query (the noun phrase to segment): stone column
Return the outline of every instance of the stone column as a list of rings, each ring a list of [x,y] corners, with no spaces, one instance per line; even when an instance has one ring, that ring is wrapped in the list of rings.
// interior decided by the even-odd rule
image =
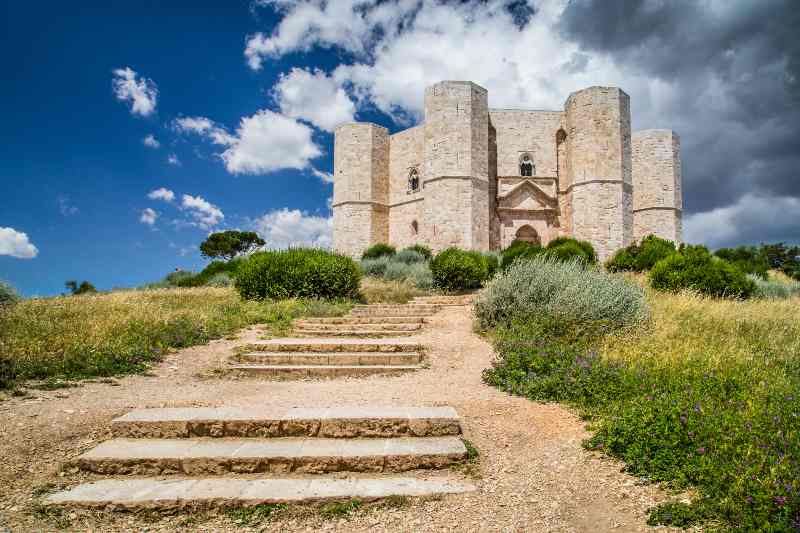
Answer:
[[[653,129],[635,132],[632,137],[633,210],[634,216],[634,239],[639,240],[650,234],[673,241],[676,245],[682,243],[682,185],[679,137],[673,131],[664,129]]]

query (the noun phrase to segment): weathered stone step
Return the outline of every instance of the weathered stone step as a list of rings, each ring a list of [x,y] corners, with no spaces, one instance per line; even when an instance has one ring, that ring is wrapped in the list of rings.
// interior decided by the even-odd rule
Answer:
[[[201,407],[197,408],[164,408],[138,409],[113,420],[111,424],[112,432],[118,437],[178,438],[195,437],[310,437],[333,438],[414,436],[418,437],[459,435],[461,431],[458,414],[452,407],[372,407],[288,408],[282,409],[268,408]]]
[[[83,470],[101,474],[165,475],[182,473],[188,475],[239,473],[269,473],[278,474],[295,473],[314,474],[332,472],[399,472],[427,468],[442,468],[466,459],[467,452],[463,442],[457,437],[399,437],[395,438],[349,439],[302,438],[260,439],[256,438],[180,439],[140,439],[118,438],[104,442],[72,462]]]
[[[315,378],[352,377],[382,374],[398,374],[418,370],[423,367],[416,365],[269,365],[247,364],[231,364],[229,368],[233,370],[274,377],[303,378]]]
[[[439,306],[430,304],[371,304],[369,305],[356,305],[351,309],[351,313],[362,311],[374,311],[397,310],[402,310],[426,312],[435,312],[439,310]]]
[[[450,306],[462,306],[471,304],[473,300],[472,296],[464,297],[460,296],[450,297],[443,296],[441,297],[416,297],[409,303],[412,305],[425,305]]]
[[[311,329],[309,328],[296,330],[292,332],[292,336],[301,337],[305,336],[322,337],[378,337],[401,336],[408,336],[418,334],[420,331],[411,331],[407,330],[401,331],[390,331],[378,329],[366,328],[330,329]]]
[[[425,310],[402,308],[387,308],[365,309],[355,309],[350,312],[350,317],[363,317],[367,316],[386,317],[426,317],[431,316],[440,311],[440,306],[433,310]]]
[[[304,339],[300,338],[282,338],[256,341],[243,346],[237,351],[242,352],[265,351],[274,352],[278,351],[285,352],[419,352],[423,348],[417,343],[401,339],[340,339],[334,340],[315,338]]]
[[[295,321],[295,325],[308,324],[423,324],[425,320],[424,317],[411,316],[403,317],[357,316],[347,316],[343,317],[326,317],[299,319]]]
[[[369,501],[384,498],[402,496],[412,497],[462,493],[476,490],[473,485],[445,478],[423,479],[408,477],[380,477],[335,479],[320,478],[304,479],[259,479],[223,478],[158,480],[154,479],[110,479],[79,485],[69,490],[50,495],[45,501],[46,505],[94,508],[114,507],[132,510],[141,509],[178,509],[183,508],[249,506],[264,504],[313,502],[355,499]]]
[[[422,323],[391,323],[387,324],[379,323],[362,322],[356,323],[345,323],[335,324],[299,322],[294,325],[294,330],[299,332],[307,330],[312,331],[324,331],[359,330],[383,332],[414,332],[422,329]]]
[[[236,357],[236,361],[246,363],[254,363],[262,365],[414,365],[421,363],[422,357],[419,352],[345,352],[323,353],[267,352],[251,352],[240,354]]]

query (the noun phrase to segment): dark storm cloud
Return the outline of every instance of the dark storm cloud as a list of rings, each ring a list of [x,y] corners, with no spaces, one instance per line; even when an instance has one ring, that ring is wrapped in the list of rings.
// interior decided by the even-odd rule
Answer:
[[[735,204],[746,194],[766,196],[800,197],[800,30],[800,4],[793,0],[724,1],[644,0],[572,0],[563,14],[560,31],[564,37],[579,44],[583,50],[609,54],[616,62],[636,69],[645,75],[671,84],[678,92],[669,120],[682,137],[685,206],[688,212],[699,212]],[[793,240],[800,240],[800,219],[792,224],[796,235]],[[639,128],[659,126],[655,124],[635,124]]]

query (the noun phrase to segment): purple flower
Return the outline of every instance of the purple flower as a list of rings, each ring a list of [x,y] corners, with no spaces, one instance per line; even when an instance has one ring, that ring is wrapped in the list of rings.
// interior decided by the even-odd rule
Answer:
[[[680,423],[685,426],[688,420],[688,419],[685,415],[681,415],[680,418]]]
[[[697,453],[700,455],[701,455],[705,454],[706,450],[704,447],[700,447],[697,449]]]
[[[698,413],[702,412],[701,411],[701,407],[700,403],[696,403],[694,407],[694,411]]]
[[[746,498],[746,502],[750,504],[752,504],[754,500],[753,497],[748,495]]]
[[[693,431],[689,431],[687,435],[691,438],[695,437],[694,436],[694,432]]]
[[[648,401],[652,401],[653,400],[653,396],[649,395],[647,395],[646,398]]]
[[[774,498],[774,501],[776,505],[781,506],[785,504],[787,499],[785,496],[779,496]]]

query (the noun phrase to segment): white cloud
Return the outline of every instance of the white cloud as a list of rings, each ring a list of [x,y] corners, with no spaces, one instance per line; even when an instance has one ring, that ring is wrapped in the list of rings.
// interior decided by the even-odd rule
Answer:
[[[155,149],[158,149],[161,145],[159,141],[152,134],[148,134],[142,141],[145,146]]]
[[[143,116],[150,116],[156,109],[158,91],[155,83],[153,80],[138,76],[136,72],[128,67],[113,70],[113,76],[112,85],[114,93],[117,99],[124,102],[129,102],[131,106],[131,113]]]
[[[287,168],[302,169],[307,167],[310,160],[321,155],[321,150],[313,141],[311,128],[293,119],[269,110],[262,110],[251,116],[242,118],[235,134],[231,134],[221,126],[204,117],[187,117],[175,120],[175,127],[178,131],[195,133],[205,137],[215,144],[222,145],[227,147],[219,156],[223,161],[228,171],[233,174],[261,174]]]
[[[283,114],[291,117],[305,120],[326,131],[332,131],[340,124],[354,121],[355,106],[345,90],[338,85],[335,80],[319,70],[311,71],[294,67],[288,74],[282,74],[274,88],[275,97]]]
[[[148,193],[147,197],[153,200],[162,200],[167,202],[171,202],[175,199],[175,194],[173,191],[163,187],[161,187],[152,191]]]
[[[59,195],[57,199],[58,200],[59,210],[62,215],[66,217],[78,214],[80,210],[70,202],[70,198],[65,195]]]
[[[167,162],[171,165],[176,166],[180,166],[181,164],[180,160],[179,159],[176,154],[172,153],[168,155]]]
[[[154,225],[159,215],[156,211],[151,208],[145,208],[142,212],[140,218],[140,222],[147,225],[152,226]]]
[[[26,259],[35,258],[38,254],[38,249],[30,241],[26,233],[18,231],[9,227],[0,227],[0,255],[5,255],[17,258]]]
[[[334,183],[334,178],[332,173],[324,172],[312,167],[312,173],[321,180],[325,183]]]
[[[266,242],[265,248],[277,249],[298,246],[308,246],[326,248],[330,248],[332,241],[332,219],[304,213],[297,209],[291,210],[284,208],[271,211],[253,221],[252,227]]]
[[[689,243],[700,243],[715,248],[751,243],[783,241],[797,242],[800,217],[800,198],[788,197],[769,197],[746,194],[734,204],[704,212],[684,216],[684,240]]]
[[[224,218],[223,212],[216,206],[207,201],[200,196],[193,196],[185,194],[182,197],[181,208],[188,211],[194,221],[193,224],[203,229],[208,229],[220,223]]]

